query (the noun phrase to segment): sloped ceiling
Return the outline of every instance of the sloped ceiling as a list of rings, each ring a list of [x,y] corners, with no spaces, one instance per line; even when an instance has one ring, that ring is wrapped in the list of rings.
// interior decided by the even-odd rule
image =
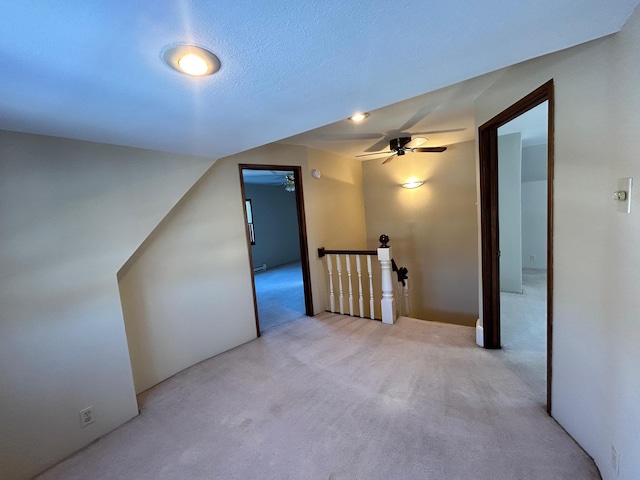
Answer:
[[[0,128],[217,158],[299,134],[344,119],[359,110],[370,111],[503,68],[510,65],[619,31],[640,0],[528,0],[516,1],[492,0],[433,2],[410,0],[361,1],[325,0],[214,1],[184,0],[146,2],[134,0],[33,2],[21,0],[5,0],[0,6]],[[204,78],[187,77],[168,68],[159,57],[164,47],[178,43],[197,44],[216,53],[223,66],[216,75]],[[431,115],[430,106],[417,103],[397,112],[390,123],[371,124],[372,132],[383,134],[424,113]],[[470,127],[444,121],[438,130]]]
[[[370,116],[358,124],[346,119],[284,139],[280,143],[307,146],[345,156],[369,155],[358,159],[362,160],[383,159],[389,155],[376,156],[371,153],[389,149],[389,140],[403,136],[420,137],[429,140],[424,146],[445,146],[475,139],[474,109],[474,100],[502,74],[504,70],[498,70],[466,81],[368,112]]]

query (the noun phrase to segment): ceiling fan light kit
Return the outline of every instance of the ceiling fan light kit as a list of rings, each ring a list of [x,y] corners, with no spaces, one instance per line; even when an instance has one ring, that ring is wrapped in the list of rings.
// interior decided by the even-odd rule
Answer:
[[[294,192],[295,190],[295,179],[294,174],[286,174],[285,177],[285,181],[283,184],[285,191],[290,192]]]

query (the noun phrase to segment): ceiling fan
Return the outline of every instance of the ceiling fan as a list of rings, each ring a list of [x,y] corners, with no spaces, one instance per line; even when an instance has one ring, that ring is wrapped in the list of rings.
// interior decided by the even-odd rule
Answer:
[[[412,153],[440,153],[445,151],[448,147],[419,147],[428,140],[425,138],[420,138],[420,137],[413,139],[409,136],[405,137],[401,137],[392,139],[389,144],[389,150],[380,152],[357,155],[359,157],[392,153],[393,154],[386,159],[381,163],[385,164],[389,162],[397,156],[404,156],[407,152]]]

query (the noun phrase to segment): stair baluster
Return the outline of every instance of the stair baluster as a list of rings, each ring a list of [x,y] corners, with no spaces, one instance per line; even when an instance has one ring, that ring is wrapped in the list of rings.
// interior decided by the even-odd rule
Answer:
[[[350,255],[346,253],[345,257],[346,261],[346,268],[348,280],[348,287],[349,299],[348,297],[349,305],[349,315],[353,315],[354,313],[353,297],[352,280],[351,266]]]
[[[333,283],[333,271],[331,257],[330,253],[327,257],[327,265],[329,276],[329,286],[330,296],[329,294],[330,302],[330,310],[333,314],[335,311],[335,299]]]
[[[339,308],[340,314],[344,314],[344,298],[342,280],[342,268],[341,263],[340,254],[336,254],[336,263],[338,276],[339,298]]]
[[[358,289],[359,297],[358,301],[359,307],[359,316],[364,319],[364,309],[363,294],[362,279],[361,262],[360,255],[356,255],[356,267],[358,278]]]
[[[370,307],[370,317],[372,320],[375,319],[374,300],[373,274],[372,267],[371,257],[369,254],[367,257],[367,264],[369,279],[369,291],[370,295],[369,299]]]

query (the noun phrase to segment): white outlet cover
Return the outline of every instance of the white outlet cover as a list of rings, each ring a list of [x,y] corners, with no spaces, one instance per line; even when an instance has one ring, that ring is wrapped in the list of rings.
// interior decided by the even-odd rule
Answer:
[[[79,414],[81,427],[84,427],[91,424],[95,422],[95,413],[92,406],[81,410]]]
[[[617,201],[617,211],[622,213],[631,214],[632,188],[632,177],[627,177],[618,179],[617,187],[617,191],[623,191],[627,192],[625,201]]]

